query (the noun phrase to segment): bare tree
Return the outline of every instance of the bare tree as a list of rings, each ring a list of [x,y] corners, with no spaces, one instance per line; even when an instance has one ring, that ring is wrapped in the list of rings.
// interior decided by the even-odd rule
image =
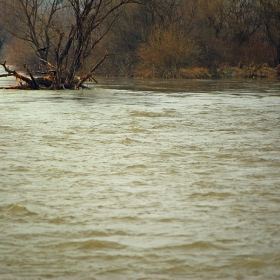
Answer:
[[[69,0],[74,13],[75,22],[69,34],[69,38],[63,50],[57,59],[58,63],[58,69],[60,69],[65,58],[67,57],[69,49],[73,42],[74,36],[75,38],[73,55],[66,78],[65,84],[70,88],[74,84],[76,73],[87,58],[93,51],[96,46],[104,37],[108,33],[118,16],[117,12],[121,6],[131,3],[136,3],[140,4],[146,2],[142,0]],[[96,69],[96,65],[89,70],[89,72],[84,76],[90,76],[92,72]],[[106,55],[100,60],[102,61],[108,56]]]
[[[53,74],[53,84],[55,88],[76,88],[82,86],[83,82],[92,75],[93,71],[104,61],[108,54],[106,53],[96,65],[90,67],[88,73],[79,79],[77,79],[77,73],[85,61],[94,50],[96,46],[106,35],[118,17],[118,12],[119,8],[127,4],[132,3],[143,4],[145,0],[64,0],[2,0],[5,4],[6,9],[13,11],[12,15],[21,19],[23,27],[16,32],[16,26],[10,29],[11,33],[19,38],[30,42],[43,60],[47,62],[50,67]],[[59,20],[58,13],[62,8],[66,9],[69,15],[69,19],[65,25]],[[54,53],[53,58],[54,63],[49,62],[49,48],[51,51],[51,45]],[[58,40],[55,39],[54,31],[59,32]],[[14,11],[15,5],[19,5],[20,9]]]
[[[49,53],[52,42],[51,42],[56,35],[55,30],[61,27],[59,23],[59,17],[57,12],[63,8],[67,1],[61,0],[20,0],[1,0],[1,17],[5,19],[5,29],[14,36],[22,40],[29,42],[38,57],[44,61],[48,60]]]

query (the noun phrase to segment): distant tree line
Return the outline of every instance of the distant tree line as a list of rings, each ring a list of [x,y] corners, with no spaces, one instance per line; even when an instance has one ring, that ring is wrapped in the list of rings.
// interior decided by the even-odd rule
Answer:
[[[140,1],[122,0],[0,0],[0,56],[7,59],[10,64],[21,64],[26,63],[34,68],[44,68],[49,63],[61,69],[76,64],[75,72],[86,73],[108,50],[109,57],[97,71],[100,75],[160,77],[177,77],[184,76],[188,69],[207,68],[214,76],[218,69],[226,65],[239,68],[268,66],[275,67],[280,63],[280,0],[144,0]],[[60,61],[62,53],[67,51],[67,56]],[[69,79],[74,77],[75,73],[68,73]]]

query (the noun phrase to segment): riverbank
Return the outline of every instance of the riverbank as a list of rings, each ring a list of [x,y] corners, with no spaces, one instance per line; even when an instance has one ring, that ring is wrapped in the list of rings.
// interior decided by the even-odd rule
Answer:
[[[228,64],[224,64],[219,66],[202,67],[196,66],[192,66],[185,68],[175,69],[168,71],[158,71],[155,69],[151,69],[148,71],[144,71],[139,69],[134,72],[118,75],[116,76],[124,76],[142,78],[161,78],[168,79],[172,78],[177,79],[227,79],[235,79],[246,78],[253,79],[257,78],[264,79],[276,80],[280,78],[280,67],[275,68],[270,66],[266,63],[260,64],[251,63],[247,65],[241,63],[236,66],[229,66]],[[103,75],[102,70],[98,73]]]
[[[276,69],[268,66],[267,64],[262,64],[258,65],[251,63],[253,64],[245,65],[240,64],[235,67],[225,65],[218,67],[212,67],[208,68],[200,67],[194,67],[190,68],[180,69],[179,74],[181,78],[192,79],[196,79],[219,78],[262,78],[275,79],[278,77]]]

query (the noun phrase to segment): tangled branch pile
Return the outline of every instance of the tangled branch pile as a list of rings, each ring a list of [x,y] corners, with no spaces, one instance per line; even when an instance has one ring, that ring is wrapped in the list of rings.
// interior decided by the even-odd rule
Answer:
[[[93,80],[97,82],[92,76],[94,71],[99,67],[108,56],[108,53],[106,52],[102,59],[86,74],[81,77],[74,77],[70,80],[68,80],[67,73],[63,73],[51,65],[49,63],[49,72],[43,73],[39,76],[35,77],[28,68],[25,63],[24,68],[29,76],[29,77],[20,73],[15,70],[10,70],[5,61],[1,64],[7,74],[1,74],[0,77],[4,77],[13,76],[20,81],[17,85],[10,86],[4,87],[0,87],[0,88],[11,89],[30,89],[34,90],[45,89],[72,89],[87,88],[84,84],[87,80]],[[43,77],[42,74],[46,74]]]

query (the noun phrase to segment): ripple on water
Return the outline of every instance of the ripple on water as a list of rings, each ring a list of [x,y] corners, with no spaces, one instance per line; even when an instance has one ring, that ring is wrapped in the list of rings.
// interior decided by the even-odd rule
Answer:
[[[186,244],[174,245],[176,244],[164,246],[162,246],[154,249],[157,251],[160,250],[169,250],[173,251],[173,249],[181,253],[183,251],[187,253],[189,252],[193,252],[197,251],[198,252],[205,251],[210,250],[208,251],[217,250],[219,251],[226,250],[226,248],[215,244],[211,242],[201,241],[197,241],[192,243]]]
[[[216,198],[220,200],[227,199],[227,198],[231,198],[235,195],[233,193],[223,192],[215,192],[212,191],[208,192],[194,193],[190,194],[189,199],[192,199],[197,200],[204,199],[202,200],[209,198]]]
[[[280,160],[279,83],[275,85],[274,96],[262,94],[262,98],[257,98],[256,88],[246,84],[246,91],[241,91],[234,81],[223,82],[221,91],[211,90],[219,81],[191,81],[198,86],[180,85],[180,92],[171,92],[172,80],[162,83],[157,80],[157,92],[140,92],[132,85],[129,90],[103,89],[99,84],[93,91],[37,92],[24,91],[9,93],[1,91],[0,110],[1,119],[0,132],[0,279],[94,279],[98,280],[151,279],[230,279],[277,280],[280,274],[279,173]],[[142,81],[142,87],[148,89],[147,81]],[[163,93],[164,85],[169,85]]]

